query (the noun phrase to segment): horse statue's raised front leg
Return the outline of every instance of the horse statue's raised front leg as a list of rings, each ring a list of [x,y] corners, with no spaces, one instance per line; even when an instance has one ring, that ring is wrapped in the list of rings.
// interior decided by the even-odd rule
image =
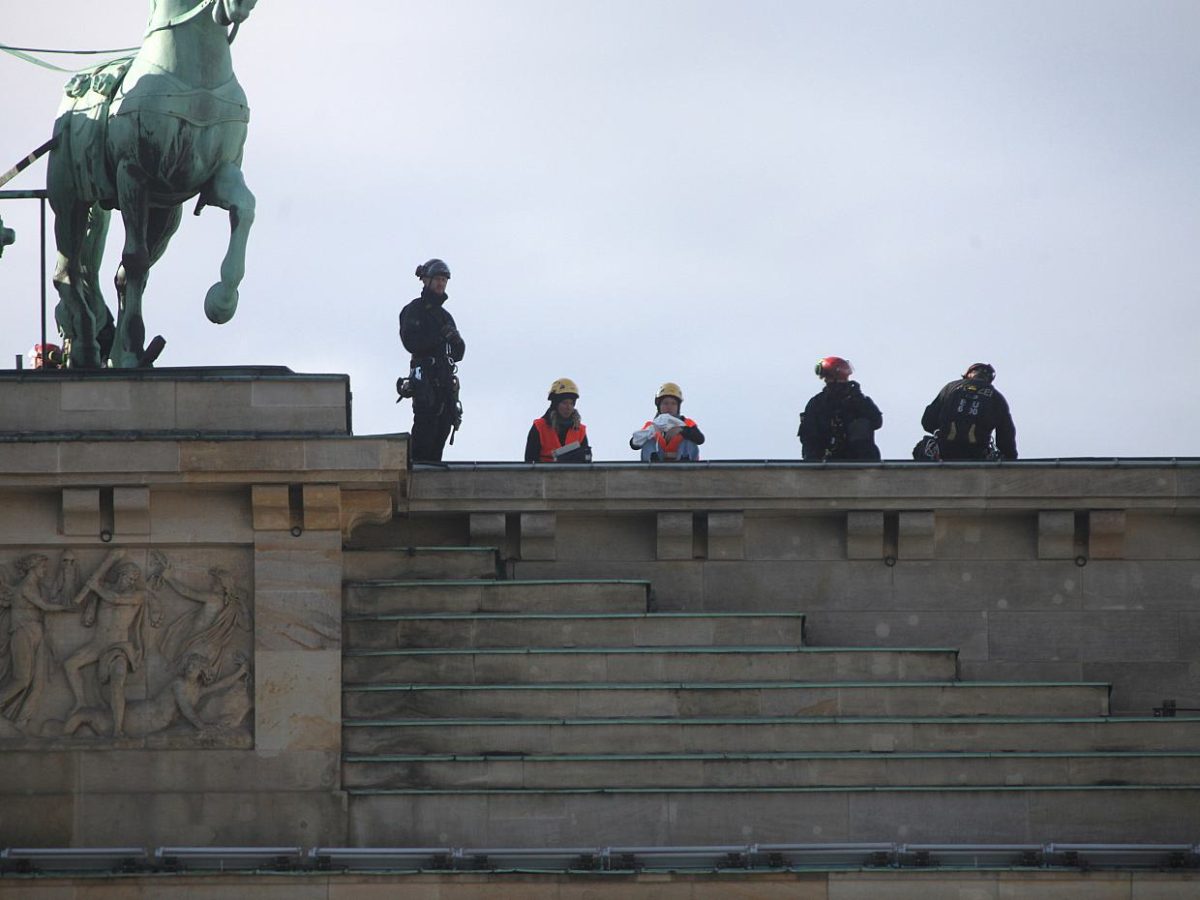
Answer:
[[[220,269],[220,280],[207,291],[204,304],[206,316],[215,324],[225,324],[235,315],[239,297],[238,288],[245,274],[245,255],[249,231],[253,223],[255,214],[255,198],[246,185],[240,167],[232,163],[225,163],[219,169],[200,195],[196,210],[197,215],[208,204],[228,210],[230,217],[230,241]]]

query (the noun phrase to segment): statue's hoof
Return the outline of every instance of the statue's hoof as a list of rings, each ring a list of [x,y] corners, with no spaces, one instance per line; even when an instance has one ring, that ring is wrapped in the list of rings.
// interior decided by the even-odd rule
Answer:
[[[140,352],[118,351],[114,350],[110,355],[110,363],[112,368],[123,369],[131,369],[141,367]]]
[[[228,287],[219,281],[211,287],[206,295],[204,306],[206,317],[215,324],[224,324],[230,320],[236,312],[239,296],[237,289]]]

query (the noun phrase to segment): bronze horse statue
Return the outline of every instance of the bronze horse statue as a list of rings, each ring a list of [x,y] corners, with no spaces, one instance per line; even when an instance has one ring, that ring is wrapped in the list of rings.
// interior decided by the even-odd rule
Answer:
[[[218,281],[208,290],[204,306],[208,320],[221,325],[233,317],[244,272],[247,236],[254,218],[255,198],[246,186],[240,169],[250,110],[232,67],[230,43],[258,0],[154,0],[147,31],[138,54],[76,75],[67,85],[48,166],[48,194],[54,213],[58,256],[54,283],[60,299],[55,312],[69,366],[81,368],[150,366],[162,348],[161,337],[146,347],[142,300],[151,266],[161,257],[182,219],[182,204],[198,195],[196,215],[207,205],[228,209],[232,231]],[[98,272],[113,208],[120,209],[126,236],[116,278],[118,312],[115,324],[100,292]]]

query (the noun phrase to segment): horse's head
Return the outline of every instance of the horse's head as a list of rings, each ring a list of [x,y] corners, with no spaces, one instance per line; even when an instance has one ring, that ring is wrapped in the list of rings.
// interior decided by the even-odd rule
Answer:
[[[258,0],[215,0],[213,7],[213,19],[222,26],[236,25],[246,21]]]

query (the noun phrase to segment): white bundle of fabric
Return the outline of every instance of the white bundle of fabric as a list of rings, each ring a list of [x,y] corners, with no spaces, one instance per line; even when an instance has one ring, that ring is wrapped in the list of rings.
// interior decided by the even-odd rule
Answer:
[[[650,441],[654,440],[656,433],[664,433],[672,428],[684,426],[685,422],[672,414],[662,413],[654,418],[648,426],[633,433],[631,437],[631,445],[639,449]]]

